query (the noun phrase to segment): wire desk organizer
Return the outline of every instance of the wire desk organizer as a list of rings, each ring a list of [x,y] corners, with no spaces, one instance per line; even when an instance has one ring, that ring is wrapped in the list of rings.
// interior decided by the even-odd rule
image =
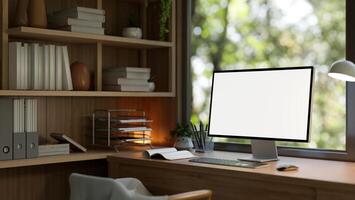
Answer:
[[[144,110],[126,109],[110,109],[106,110],[100,109],[96,110],[92,113],[92,145],[97,146],[112,147],[116,149],[121,146],[126,145],[132,145],[136,146],[149,145],[150,147],[151,141],[151,133],[152,129],[148,125],[153,121],[146,118],[146,114]]]

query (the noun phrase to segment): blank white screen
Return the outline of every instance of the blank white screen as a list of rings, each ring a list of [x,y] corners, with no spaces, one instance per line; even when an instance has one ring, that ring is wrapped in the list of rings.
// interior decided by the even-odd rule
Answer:
[[[210,135],[215,136],[237,136],[241,137],[282,139],[306,141],[307,140],[310,97],[312,76],[312,69],[298,69],[255,71],[225,72],[218,72],[214,74],[214,78],[212,98],[210,114]]]

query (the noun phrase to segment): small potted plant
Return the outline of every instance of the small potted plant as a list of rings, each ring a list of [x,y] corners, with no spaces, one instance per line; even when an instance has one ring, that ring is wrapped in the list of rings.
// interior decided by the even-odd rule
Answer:
[[[125,37],[141,39],[142,37],[142,31],[140,27],[139,26],[138,20],[136,16],[134,15],[130,15],[129,19],[129,23],[128,27],[123,28],[123,29],[122,35]]]
[[[189,125],[187,124],[177,124],[176,130],[172,131],[173,137],[177,138],[176,139],[175,148],[177,148],[179,150],[192,150],[193,146],[192,139],[191,140],[192,133]]]
[[[161,41],[165,41],[167,40],[167,36],[169,32],[169,28],[168,26],[171,13],[172,5],[172,0],[160,0],[161,6],[160,10],[161,8],[160,20],[159,18],[160,24],[159,37]]]

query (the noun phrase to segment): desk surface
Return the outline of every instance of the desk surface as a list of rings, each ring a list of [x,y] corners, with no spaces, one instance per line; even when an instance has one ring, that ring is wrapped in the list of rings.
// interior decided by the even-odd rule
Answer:
[[[141,152],[119,152],[119,153],[109,156],[107,161],[117,161],[130,164],[152,166],[172,169],[174,168],[178,170],[196,170],[196,167],[201,172],[232,176],[237,174],[245,177],[262,176],[268,176],[266,178],[272,178],[274,179],[290,181],[290,177],[295,182],[299,181],[303,184],[311,185],[317,183],[326,186],[330,186],[336,183],[340,186],[355,189],[355,163],[353,162],[332,161],[324,160],[310,159],[287,157],[280,157],[280,161],[276,162],[271,162],[269,166],[256,169],[243,168],[217,165],[206,164],[189,162],[188,159],[178,160],[172,161],[148,159],[143,157]],[[197,154],[201,156],[228,159],[234,159],[248,156],[249,154],[214,151],[214,152],[202,154]],[[276,170],[277,165],[282,163],[293,164],[299,167],[299,171],[281,172]]]

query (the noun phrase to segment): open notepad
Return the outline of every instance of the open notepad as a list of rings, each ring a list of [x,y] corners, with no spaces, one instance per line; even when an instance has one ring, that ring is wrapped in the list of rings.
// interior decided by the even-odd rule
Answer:
[[[175,148],[159,148],[155,149],[150,149],[145,151],[144,153],[145,157],[152,158],[162,159],[171,160],[183,159],[195,157],[191,152],[185,150],[179,151]]]

